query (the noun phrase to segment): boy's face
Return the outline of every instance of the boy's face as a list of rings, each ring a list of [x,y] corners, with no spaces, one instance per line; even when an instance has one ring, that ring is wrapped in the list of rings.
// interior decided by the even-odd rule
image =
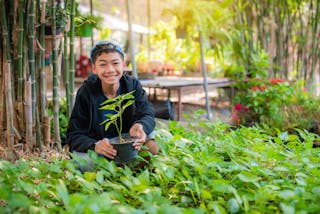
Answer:
[[[124,63],[119,53],[117,52],[111,52],[109,53],[103,53],[99,56],[97,58],[95,62],[92,66],[92,70],[94,74],[98,75],[103,85],[107,86],[112,85],[118,84],[120,79],[122,76],[124,68]]]

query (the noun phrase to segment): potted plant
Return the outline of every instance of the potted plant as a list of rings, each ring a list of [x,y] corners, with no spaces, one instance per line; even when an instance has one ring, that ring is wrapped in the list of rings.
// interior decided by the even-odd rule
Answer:
[[[130,106],[134,103],[134,98],[133,93],[134,91],[128,93],[117,96],[118,97],[108,99],[101,104],[100,110],[105,110],[110,111],[114,113],[106,114],[107,119],[106,119],[100,124],[105,126],[105,130],[108,130],[111,125],[114,125],[117,131],[118,136],[109,140],[110,144],[117,150],[117,155],[114,160],[118,164],[126,163],[131,161],[138,155],[138,151],[133,148],[132,144],[135,142],[136,138],[130,137],[129,133],[122,133],[122,126],[123,122],[122,119],[122,115],[125,109]]]
[[[61,39],[63,35],[62,33],[67,25],[69,17],[69,11],[67,7],[62,5],[60,4],[62,3],[59,3],[55,5],[56,28],[55,33],[56,31],[55,43],[56,41],[56,47],[58,47],[60,43]],[[46,4],[45,9],[45,45],[46,53],[49,53],[48,54],[52,52],[52,37],[53,33],[52,28],[52,23],[53,19],[52,12],[52,5],[50,4]]]
[[[60,4],[57,4],[55,8],[56,22],[56,35],[59,35],[63,30],[67,24],[68,23],[69,15],[68,8],[64,6],[59,3]],[[45,25],[45,35],[52,35],[52,5],[50,4],[46,4]]]
[[[76,36],[85,37],[91,37],[93,33],[93,28],[99,29],[102,23],[103,19],[101,16],[97,16],[89,14],[80,15],[82,14],[75,16],[75,34]]]

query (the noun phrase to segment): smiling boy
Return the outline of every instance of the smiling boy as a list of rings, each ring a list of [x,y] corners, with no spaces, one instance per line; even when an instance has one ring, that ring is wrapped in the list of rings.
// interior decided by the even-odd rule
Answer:
[[[128,133],[132,136],[138,138],[133,145],[135,149],[140,150],[144,143],[152,154],[157,154],[159,150],[157,143],[153,140],[146,140],[151,138],[155,127],[154,110],[148,100],[145,92],[138,80],[123,73],[124,67],[124,51],[118,43],[111,41],[100,41],[93,46],[90,51],[90,58],[92,66],[92,73],[80,88],[77,93],[75,102],[69,122],[67,133],[67,140],[71,152],[76,152],[85,153],[89,150],[93,150],[97,153],[113,160],[116,155],[116,151],[109,142],[109,139],[117,136],[116,127],[111,127],[106,131],[101,123],[105,118],[105,112],[99,110],[100,104],[109,98],[113,98],[119,95],[134,91],[134,104],[127,108],[123,114],[123,131]]]

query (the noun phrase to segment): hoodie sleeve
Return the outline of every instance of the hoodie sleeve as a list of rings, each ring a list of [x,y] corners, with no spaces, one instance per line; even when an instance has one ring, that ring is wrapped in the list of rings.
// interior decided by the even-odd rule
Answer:
[[[86,87],[82,87],[78,90],[75,102],[69,122],[67,130],[67,141],[69,145],[71,153],[73,151],[82,152],[86,152],[90,149],[94,149],[95,142],[98,141],[94,138],[90,137],[90,133],[89,132],[92,121],[92,111],[90,103],[90,95]]]
[[[141,83],[137,80],[134,81],[135,98],[136,112],[135,119],[135,123],[139,123],[142,124],[145,132],[148,135],[154,130],[155,126],[154,109],[151,104],[148,100],[145,90],[142,87]]]

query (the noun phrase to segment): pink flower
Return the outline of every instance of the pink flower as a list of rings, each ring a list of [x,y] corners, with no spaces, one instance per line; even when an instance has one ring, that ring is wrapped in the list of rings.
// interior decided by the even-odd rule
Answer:
[[[242,109],[242,105],[239,103],[238,103],[234,106],[234,110],[239,111]]]

